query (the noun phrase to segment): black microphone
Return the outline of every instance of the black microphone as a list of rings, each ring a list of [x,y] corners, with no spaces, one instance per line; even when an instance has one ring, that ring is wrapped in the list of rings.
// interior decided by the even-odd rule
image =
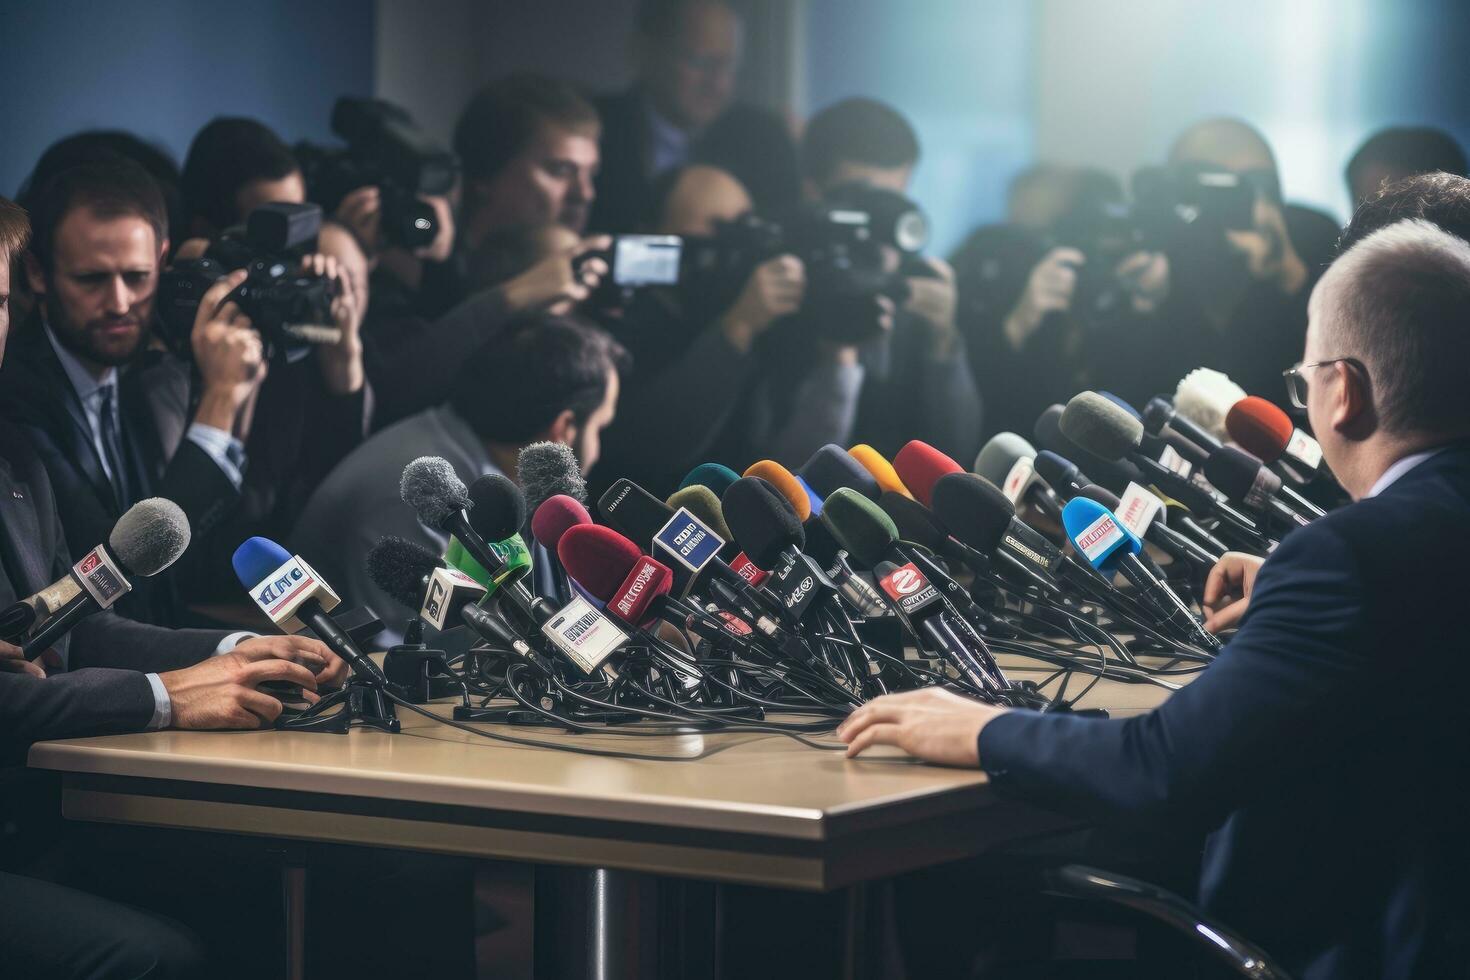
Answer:
[[[976,474],[948,474],[935,484],[932,501],[937,517],[957,540],[988,558],[999,573],[1016,586],[1034,589],[1054,599],[1061,599],[1065,595],[1055,576],[1062,573],[1063,554],[1054,544],[1016,517],[1014,507],[1001,491]]]
[[[1206,455],[1220,447],[1221,443],[1216,437],[1183,414],[1177,412],[1171,402],[1160,396],[1155,396],[1146,405],[1143,417],[1144,427],[1150,434],[1161,436],[1171,431],[1185,438]],[[1203,459],[1195,461],[1197,465],[1202,465]]]
[[[376,543],[367,556],[366,565],[370,577],[378,588],[415,613],[418,619],[437,630],[443,631],[458,623],[460,607],[478,602],[487,594],[486,587],[457,569],[451,568],[435,553],[419,544],[399,537],[387,536]]]
[[[844,487],[852,489],[875,502],[882,493],[877,480],[870,471],[848,452],[836,444],[827,444],[816,451],[801,468],[799,475],[823,500],[836,490]]]
[[[298,633],[309,626],[322,642],[351,665],[359,676],[374,684],[386,683],[386,677],[378,666],[361,652],[329,614],[340,602],[339,596],[300,556],[293,556],[278,544],[265,537],[247,538],[232,555],[232,564],[238,579],[264,614],[286,633]]]
[[[1214,486],[1228,497],[1256,511],[1276,517],[1289,528],[1304,526],[1325,513],[1283,485],[1281,478],[1253,456],[1232,446],[1225,446],[1211,455],[1205,466],[1205,475]],[[1289,505],[1283,497],[1294,498]]]
[[[41,627],[21,645],[26,659],[33,659],[52,646],[82,619],[108,608],[133,588],[128,577],[151,577],[170,567],[190,544],[190,526],[182,509],[171,500],[154,497],[137,502],[122,515],[112,529],[106,546],[100,544],[77,560],[67,577],[14,605],[4,615],[10,637],[19,638],[39,622]]]

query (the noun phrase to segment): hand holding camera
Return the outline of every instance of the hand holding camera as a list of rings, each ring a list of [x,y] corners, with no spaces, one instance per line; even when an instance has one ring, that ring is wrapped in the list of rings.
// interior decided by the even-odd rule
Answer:
[[[238,270],[217,280],[202,297],[190,336],[191,349],[201,376],[201,399],[193,420],[230,433],[241,409],[264,380],[268,369],[261,336],[237,304],[225,298],[247,278],[246,270]]]
[[[747,280],[735,303],[721,318],[721,327],[731,345],[741,352],[748,352],[755,339],[767,330],[776,319],[796,312],[802,305],[806,285],[805,266],[797,256],[787,254],[774,257],[756,266]]]
[[[1032,270],[1020,298],[1006,319],[1004,326],[1005,334],[1013,349],[1020,350],[1037,330],[1048,313],[1070,311],[1077,283],[1078,268],[1085,264],[1086,258],[1079,249],[1068,247],[1058,247],[1050,250]]]

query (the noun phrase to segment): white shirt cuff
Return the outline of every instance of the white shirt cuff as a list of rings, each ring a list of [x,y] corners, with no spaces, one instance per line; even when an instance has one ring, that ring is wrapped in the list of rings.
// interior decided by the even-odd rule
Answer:
[[[259,636],[259,634],[252,631],[237,631],[226,636],[220,641],[212,655],[217,656],[230,652],[243,640]]]
[[[226,431],[195,421],[189,427],[186,433],[187,438],[207,453],[216,463],[238,491],[243,481],[243,469],[245,461],[245,450],[242,442]]]
[[[154,713],[147,726],[147,730],[156,730],[166,728],[171,724],[172,716],[171,699],[158,673],[146,673],[146,677],[153,692],[155,704]]]

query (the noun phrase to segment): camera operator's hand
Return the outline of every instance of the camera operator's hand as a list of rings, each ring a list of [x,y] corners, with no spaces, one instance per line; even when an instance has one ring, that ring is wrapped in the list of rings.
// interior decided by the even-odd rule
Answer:
[[[332,394],[345,395],[358,391],[366,383],[360,329],[365,311],[366,273],[359,277],[348,275],[344,267],[333,254],[314,253],[303,258],[303,271],[334,280],[338,283],[338,292],[331,305],[333,324],[340,332],[340,338],[334,343],[319,346],[319,361],[325,383]],[[349,247],[345,240],[334,243],[335,248]]]
[[[613,246],[610,236],[594,236],[582,240],[571,248],[543,259],[524,272],[499,286],[509,311],[516,314],[549,309],[558,313],[588,298],[608,272],[607,262],[599,257],[587,259],[577,267],[577,259],[590,252],[605,252]]]
[[[236,420],[242,408],[264,380],[268,369],[264,356],[263,342],[250,320],[233,301],[220,305],[228,294],[246,279],[246,270],[238,270],[218,279],[202,297],[190,337],[193,356],[201,376],[202,392],[193,421],[228,432],[234,431]]]
[[[1263,197],[1257,197],[1254,209],[1255,229],[1246,231],[1226,231],[1226,238],[1230,245],[1245,257],[1251,275],[1255,280],[1273,283],[1286,295],[1294,295],[1301,290],[1307,279],[1308,271],[1290,240],[1281,206]]]
[[[1145,314],[1151,313],[1158,309],[1168,297],[1170,280],[1168,260],[1163,252],[1138,252],[1124,258],[1115,269],[1115,277],[1124,290],[1129,295],[1133,312]]]
[[[159,674],[172,704],[172,727],[183,729],[258,728],[271,723],[281,714],[282,704],[277,698],[258,690],[256,685],[268,681],[283,681],[300,685],[304,699],[313,703],[318,699],[317,688],[345,677],[345,665],[319,641],[298,636],[269,636],[243,640],[230,652],[208,658],[195,666]],[[312,667],[303,666],[298,660],[308,661]]]
[[[937,277],[908,277],[909,297],[904,307],[907,311],[915,314],[930,327],[931,351],[934,357],[944,359],[953,352],[958,334],[956,328],[957,292],[954,271],[948,263],[936,258],[925,258],[924,262],[936,273]]]
[[[1077,276],[1076,267],[1085,263],[1086,259],[1082,252],[1074,248],[1060,247],[1049,251],[1032,270],[1022,294],[1004,322],[1004,334],[1014,350],[1020,350],[1039,327],[1047,313],[1068,311],[1076,288]]]
[[[795,256],[787,254],[770,259],[755,268],[734,304],[721,318],[720,326],[729,342],[737,351],[748,352],[757,337],[764,333],[776,319],[796,312],[802,305],[806,282],[804,264]]]

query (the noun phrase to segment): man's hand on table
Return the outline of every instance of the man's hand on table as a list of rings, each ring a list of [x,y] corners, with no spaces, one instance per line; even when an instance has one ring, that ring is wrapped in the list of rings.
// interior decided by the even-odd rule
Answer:
[[[172,704],[172,727],[184,729],[257,728],[273,723],[282,711],[282,701],[257,689],[258,684],[268,681],[284,681],[301,686],[304,699],[315,704],[318,688],[341,686],[349,672],[346,664],[318,640],[297,636],[276,636],[251,637],[238,643],[230,652],[209,658],[192,667],[159,674]]]
[[[873,745],[893,745],[925,761],[951,766],[974,767],[978,765],[978,737],[985,724],[1008,709],[982,703],[938,687],[880,697],[855,710],[837,730],[837,736],[848,745],[847,758],[853,758]]]

